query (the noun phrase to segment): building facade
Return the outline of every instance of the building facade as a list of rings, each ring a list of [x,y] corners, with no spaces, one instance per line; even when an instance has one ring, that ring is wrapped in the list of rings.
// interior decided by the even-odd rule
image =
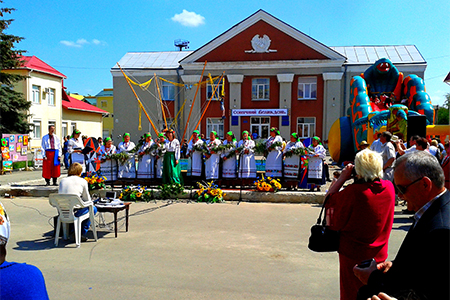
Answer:
[[[368,46],[330,47],[323,44],[264,11],[261,9],[195,51],[169,52],[129,52],[111,69],[114,89],[114,128],[113,135],[118,137],[128,131],[135,141],[146,131],[154,132],[153,127],[143,114],[138,98],[158,131],[165,127],[164,116],[181,137],[186,129],[186,139],[197,128],[208,137],[211,130],[217,131],[222,139],[227,131],[231,130],[239,137],[241,132],[246,130],[263,138],[268,137],[270,127],[278,127],[283,137],[287,138],[291,132],[297,132],[303,139],[317,135],[326,140],[332,124],[347,112],[351,77],[363,72],[378,59],[384,57],[388,58],[406,75],[413,73],[423,77],[426,63],[415,46]],[[133,83],[134,95],[129,83]],[[205,72],[201,76],[206,61]],[[202,83],[197,91],[198,82]]]

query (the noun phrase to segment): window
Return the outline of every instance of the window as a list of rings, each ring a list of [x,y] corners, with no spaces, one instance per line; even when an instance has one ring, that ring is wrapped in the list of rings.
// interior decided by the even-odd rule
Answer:
[[[71,135],[74,131],[76,128],[76,123],[72,122],[74,123],[71,123],[71,125],[69,135]]]
[[[50,87],[48,95],[48,105],[51,106],[55,106],[55,89],[51,89]]]
[[[166,101],[174,101],[175,99],[175,87],[173,84],[163,81],[162,82],[162,99]]]
[[[39,120],[33,120],[33,139],[41,139],[41,121]]]
[[[67,122],[62,122],[62,136],[63,138],[67,136],[68,134],[68,126]]]
[[[207,85],[207,100],[209,100],[212,96],[212,100],[220,100],[220,95],[222,94],[222,90],[223,88],[222,83],[218,81],[218,79],[217,78],[214,82],[214,86],[209,83]],[[214,95],[213,96],[214,89],[215,91]]]
[[[252,79],[252,100],[269,100],[269,86],[270,80],[267,78],[258,78],[256,79]]]
[[[305,77],[307,78],[300,77],[298,80],[298,99],[301,100],[305,100],[314,99],[314,101],[317,97],[317,78],[313,77]]]
[[[40,86],[34,85],[32,87],[32,102],[38,104],[40,104]]]
[[[262,138],[264,139],[268,138],[269,134],[270,121],[270,117],[251,117],[250,133],[252,136],[255,132],[258,136],[258,138]]]
[[[107,106],[107,101],[106,100],[102,100],[101,102],[101,106],[102,108],[106,108]]]
[[[205,137],[206,139],[210,139],[209,138],[211,131],[216,131],[218,135],[219,138],[223,138],[224,136],[224,124],[223,119],[219,118],[208,118],[207,121],[207,126],[206,130],[207,134]]]
[[[298,135],[302,138],[314,137],[315,135],[315,117],[300,117],[297,119],[298,131]]]

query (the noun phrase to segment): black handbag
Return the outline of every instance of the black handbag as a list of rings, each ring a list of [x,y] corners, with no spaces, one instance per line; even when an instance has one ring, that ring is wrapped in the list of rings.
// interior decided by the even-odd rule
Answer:
[[[309,239],[308,248],[313,251],[318,252],[333,252],[338,250],[339,246],[339,232],[330,229],[326,224],[326,220],[325,215],[322,222],[322,214],[325,208],[326,201],[328,200],[328,195],[324,201],[319,217],[316,224],[311,227],[311,235]]]

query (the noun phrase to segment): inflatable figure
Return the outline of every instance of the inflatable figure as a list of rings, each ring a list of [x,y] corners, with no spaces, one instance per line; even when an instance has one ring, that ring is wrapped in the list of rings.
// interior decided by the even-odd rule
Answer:
[[[367,134],[368,126],[388,124],[388,130],[400,135],[406,139],[406,124],[407,116],[413,114],[420,114],[426,116],[428,124],[434,124],[434,112],[429,95],[426,93],[423,79],[415,75],[409,75],[404,78],[403,73],[399,72],[389,59],[382,58],[369,67],[362,75],[353,77],[350,84],[350,106],[348,112],[349,117],[343,117],[336,121],[330,130],[329,141],[330,153],[335,161],[341,162],[354,156],[360,144],[363,140],[367,141]],[[330,140],[336,141],[330,144]]]

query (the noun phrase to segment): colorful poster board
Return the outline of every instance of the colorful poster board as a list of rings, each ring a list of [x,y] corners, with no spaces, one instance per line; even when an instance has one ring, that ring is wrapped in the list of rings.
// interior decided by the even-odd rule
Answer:
[[[2,156],[3,160],[12,160],[12,162],[21,161],[26,161],[27,159],[28,136],[23,134],[2,134],[1,144]]]

